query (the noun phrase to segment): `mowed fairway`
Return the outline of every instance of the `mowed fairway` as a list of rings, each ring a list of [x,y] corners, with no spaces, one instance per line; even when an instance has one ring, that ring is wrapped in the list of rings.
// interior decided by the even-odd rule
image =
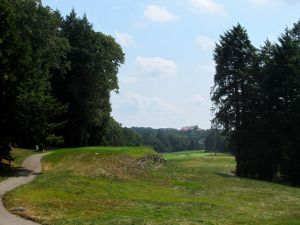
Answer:
[[[137,163],[137,159],[145,155],[155,153],[147,147],[123,148],[93,148],[67,149],[54,152],[44,158],[43,163],[44,173],[32,183],[17,189],[5,196],[5,205],[11,210],[17,207],[22,207],[26,210],[21,213],[24,217],[32,218],[43,224],[67,225],[118,224],[122,225],[131,224],[168,224],[172,225],[217,224],[224,225],[228,224],[295,225],[300,224],[300,189],[290,187],[272,183],[237,178],[232,175],[235,163],[232,156],[208,154],[202,151],[165,154],[167,161],[164,165],[155,164],[144,166]]]

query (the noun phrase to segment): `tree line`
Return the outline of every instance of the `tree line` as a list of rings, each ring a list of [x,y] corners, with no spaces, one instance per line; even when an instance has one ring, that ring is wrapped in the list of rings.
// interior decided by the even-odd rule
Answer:
[[[273,43],[268,40],[258,49],[253,46],[248,36],[246,29],[239,24],[221,35],[214,52],[214,58],[216,65],[215,83],[211,93],[214,109],[215,117],[213,121],[215,127],[221,127],[228,137],[228,143],[235,156],[237,164],[236,171],[238,176],[262,179],[266,180],[279,180],[289,182],[294,185],[300,185],[300,67],[300,22],[294,24],[291,28],[287,28],[279,37],[277,41]]]
[[[21,1],[9,0],[1,0],[0,5],[0,107],[0,164],[2,159],[12,159],[9,155],[10,144],[25,147],[32,147],[40,143],[53,146],[59,145],[70,146],[103,145],[110,144],[107,138],[111,121],[110,111],[111,113],[110,95],[112,91],[118,92],[118,80],[117,75],[120,65],[124,63],[125,56],[121,47],[112,37],[96,31],[85,15],[81,17],[77,16],[73,9],[64,19],[60,13],[42,5],[41,0],[25,0]]]
[[[141,137],[141,144],[146,145],[152,146],[156,151],[161,152],[171,152],[193,150],[205,150],[213,152],[224,152],[228,150],[225,136],[222,133],[222,131],[213,129],[206,130],[200,129],[196,126],[192,129],[184,130],[170,129],[172,128],[164,129],[157,129],[141,127],[135,127],[131,128]]]

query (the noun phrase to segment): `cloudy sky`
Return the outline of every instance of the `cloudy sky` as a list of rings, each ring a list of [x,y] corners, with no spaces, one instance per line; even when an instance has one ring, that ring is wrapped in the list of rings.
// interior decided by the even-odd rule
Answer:
[[[246,28],[254,45],[258,47],[263,44],[267,38],[274,42],[284,29],[300,19],[300,0],[138,0],[68,0],[64,1],[58,0],[42,0],[43,4],[48,5],[55,9],[59,9],[63,15],[68,14],[73,7],[80,16],[85,12],[96,30],[115,37],[116,41],[122,46],[126,55],[126,63],[120,68],[119,77],[119,83],[120,87],[119,94],[112,94],[112,114],[114,118],[125,126],[148,126],[156,128],[165,127],[179,128],[190,125],[198,125],[202,128],[209,128],[212,115],[210,111],[211,106],[210,97],[210,89],[213,84],[214,64],[212,58],[214,43],[218,41],[220,35],[239,22]]]

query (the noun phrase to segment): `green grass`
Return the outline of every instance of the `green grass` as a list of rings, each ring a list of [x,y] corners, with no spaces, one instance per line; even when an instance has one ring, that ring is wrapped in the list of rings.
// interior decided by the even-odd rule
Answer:
[[[233,156],[208,154],[202,151],[165,154],[167,161],[164,165],[155,164],[143,167],[138,164],[136,159],[144,155],[153,154],[153,150],[144,147],[130,148],[100,148],[66,149],[54,152],[44,158],[43,163],[44,173],[33,182],[11,192],[5,196],[5,204],[10,209],[23,206],[26,210],[22,215],[45,224],[54,225],[78,225],[111,224],[115,225],[138,224],[164,224],[177,225],[202,224],[209,225],[228,224],[295,225],[300,224],[300,189],[284,186],[277,184],[247,179],[241,179],[231,175],[235,165]]]
[[[166,160],[175,160],[190,159],[194,159],[199,157],[210,156],[215,156],[215,153],[206,152],[205,150],[200,150],[196,151],[187,151],[179,152],[169,153],[165,153],[164,156]],[[218,152],[216,156],[228,156],[228,154],[219,153]]]
[[[0,182],[8,178],[16,173],[17,169],[17,168],[21,166],[24,159],[31,155],[36,153],[35,151],[31,150],[17,148],[13,148],[11,154],[14,159],[14,161],[10,163],[10,165],[9,167],[5,167],[3,171],[0,172]]]

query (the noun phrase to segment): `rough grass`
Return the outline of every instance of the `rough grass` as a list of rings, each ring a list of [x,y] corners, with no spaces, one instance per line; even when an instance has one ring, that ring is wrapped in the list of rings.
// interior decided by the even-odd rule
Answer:
[[[5,162],[6,164],[6,165],[2,171],[0,171],[0,182],[12,176],[17,172],[19,167],[21,166],[24,159],[31,155],[36,153],[35,151],[31,150],[17,148],[13,148],[11,154],[14,159],[14,161],[12,161],[9,165],[9,162]]]
[[[43,161],[44,173],[32,183],[17,189],[5,196],[5,203],[8,208],[22,207],[27,210],[21,215],[49,225],[83,225],[106,224],[120,225],[133,224],[148,224],[193,225],[197,224],[226,225],[232,224],[293,225],[300,224],[300,189],[254,180],[236,178],[231,174],[234,167],[233,157],[226,155],[220,155],[208,154],[202,151],[165,154],[167,161],[164,165],[150,165],[144,168],[138,164],[136,159],[147,154],[153,154],[153,150],[146,148],[141,147],[137,148],[99,148],[67,149],[55,152],[45,157]]]

